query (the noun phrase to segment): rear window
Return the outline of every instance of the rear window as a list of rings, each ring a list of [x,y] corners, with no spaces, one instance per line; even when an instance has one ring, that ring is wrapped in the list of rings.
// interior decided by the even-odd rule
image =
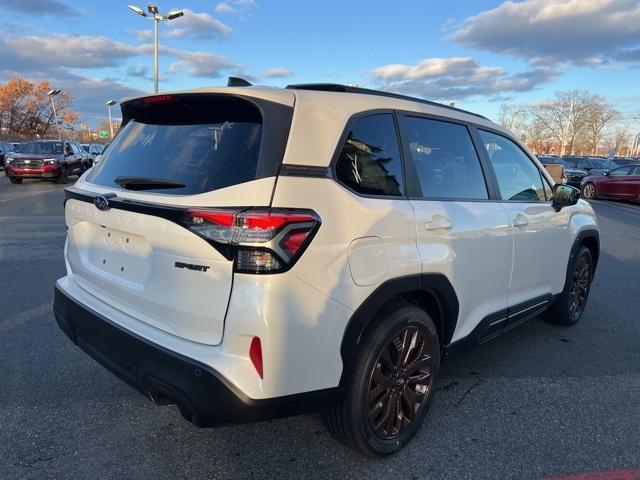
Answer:
[[[177,97],[163,96],[166,101],[150,102],[139,100],[122,108],[125,123],[105,153],[101,162],[87,179],[93,183],[108,187],[121,188],[116,180],[123,177],[146,178],[172,182],[182,186],[162,189],[145,188],[146,191],[178,195],[198,194],[239,184],[277,173],[277,166],[281,162],[288,126],[281,125],[277,132],[272,131],[271,144],[267,149],[270,159],[263,158],[265,132],[262,113],[258,106],[246,100],[236,97],[217,95],[186,95]],[[283,148],[273,148],[274,142]]]

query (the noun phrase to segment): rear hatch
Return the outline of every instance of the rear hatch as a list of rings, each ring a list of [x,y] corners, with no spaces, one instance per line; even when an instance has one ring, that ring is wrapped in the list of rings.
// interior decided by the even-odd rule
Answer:
[[[200,208],[223,207],[267,207],[270,203],[277,173],[283,156],[292,114],[292,106],[263,99],[215,93],[152,96],[123,103],[123,126],[99,164],[67,192],[66,221],[68,227],[67,258],[70,273],[79,286],[95,296],[139,320],[182,338],[213,345],[221,343],[225,315],[232,287],[233,259],[228,252],[189,229],[181,221],[189,211]]]

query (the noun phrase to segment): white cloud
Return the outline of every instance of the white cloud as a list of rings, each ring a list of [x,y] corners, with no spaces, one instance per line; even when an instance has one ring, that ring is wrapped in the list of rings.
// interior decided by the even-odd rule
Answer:
[[[151,42],[153,38],[153,34],[152,30],[148,29],[150,30],[130,30],[126,32],[130,34],[133,36],[140,42],[144,43]]]
[[[283,67],[274,67],[268,69],[264,72],[263,72],[262,76],[266,78],[284,78],[289,77],[293,75],[293,70]]]
[[[531,90],[544,83],[552,81],[556,75],[556,71],[546,67],[537,67],[521,73],[511,74],[501,67],[491,66],[482,66],[473,57],[449,57],[447,58],[426,58],[413,65],[399,64],[389,64],[376,68],[371,72],[377,85],[384,89],[428,98],[443,99],[459,99],[479,95],[501,95],[507,92],[518,92]]]
[[[176,38],[192,37],[203,38],[212,38],[226,36],[232,32],[232,29],[223,23],[206,13],[196,13],[189,9],[183,9],[184,16],[170,22],[171,28],[167,34],[169,37]]]
[[[225,0],[218,4],[215,9],[216,13],[233,14],[243,14],[247,12],[251,9],[257,6],[256,0]]]
[[[466,47],[508,55],[523,59],[533,64],[569,63],[594,66],[606,64],[617,59],[625,61],[625,52],[640,45],[640,2],[636,0],[525,0],[521,2],[506,1],[497,7],[467,18],[451,35],[453,40]]]
[[[179,57],[178,61],[171,64],[169,71],[174,72],[182,70],[186,70],[188,74],[197,77],[217,78],[223,75],[223,72],[231,70],[237,70],[241,67],[228,59],[218,55],[207,52],[189,52],[176,50],[172,50],[173,55]]]
[[[19,36],[13,35],[0,38],[0,49],[18,59],[35,64],[53,66],[63,66],[69,68],[96,68],[112,66],[116,66],[124,59],[149,51],[149,46],[133,46],[125,43],[112,40],[105,37],[62,34],[49,34],[38,36]]]

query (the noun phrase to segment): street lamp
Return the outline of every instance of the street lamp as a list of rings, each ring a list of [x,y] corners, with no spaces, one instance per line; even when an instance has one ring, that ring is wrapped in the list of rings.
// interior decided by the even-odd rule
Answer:
[[[117,101],[113,100],[109,100],[106,104],[108,107],[108,112],[110,131],[110,137],[112,140],[114,135],[113,131],[113,127],[111,113],[111,106],[112,106],[118,103]]]
[[[54,90],[50,90],[47,94],[50,98],[55,121],[59,140],[62,140],[60,131],[60,127],[56,111],[53,97],[56,96],[61,93],[61,89],[52,89]]]
[[[178,10],[170,11],[168,14],[164,15],[159,14],[157,5],[153,4],[149,4],[148,7],[149,15],[142,9],[133,5],[127,5],[131,10],[143,17],[153,21],[154,23],[154,93],[158,93],[158,23],[161,21],[171,21],[184,15],[184,11]]]

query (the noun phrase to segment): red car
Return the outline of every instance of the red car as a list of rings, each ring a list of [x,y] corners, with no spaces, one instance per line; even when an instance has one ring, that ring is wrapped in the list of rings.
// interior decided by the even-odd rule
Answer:
[[[602,175],[596,175],[585,177],[582,182],[581,188],[583,198],[588,199],[606,198],[617,199],[623,199],[640,202],[640,164],[633,164],[616,168],[607,172]]]

